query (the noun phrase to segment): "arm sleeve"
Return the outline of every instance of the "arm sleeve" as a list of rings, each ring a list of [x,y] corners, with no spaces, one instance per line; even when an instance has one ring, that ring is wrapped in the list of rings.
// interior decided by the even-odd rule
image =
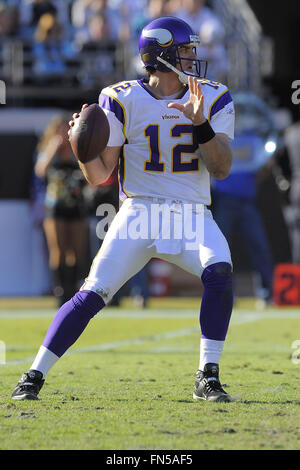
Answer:
[[[115,99],[107,95],[102,92],[99,96],[99,105],[105,113],[109,122],[110,128],[110,135],[109,140],[107,146],[122,146],[126,140],[124,134],[123,130],[125,121],[123,108]]]

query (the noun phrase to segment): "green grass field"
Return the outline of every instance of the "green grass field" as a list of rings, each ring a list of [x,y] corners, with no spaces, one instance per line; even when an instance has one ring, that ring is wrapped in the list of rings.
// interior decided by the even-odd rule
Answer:
[[[53,299],[0,299],[0,338],[6,346],[5,364],[0,365],[0,450],[41,449],[108,449],[152,449],[184,450],[205,449],[282,449],[291,450],[300,448],[300,414],[299,379],[300,365],[292,345],[295,340],[300,340],[299,309],[269,308],[258,312],[250,301],[236,303],[221,363],[221,380],[227,391],[238,400],[232,403],[211,403],[194,401],[192,395],[195,375],[199,359],[199,326],[198,319],[200,299],[158,299],[151,301],[146,310],[136,310],[126,298],[121,308],[106,307],[103,314],[94,318],[87,329],[70,351],[51,370],[37,402],[13,402],[10,396],[21,374],[28,369],[43,339],[55,311]]]

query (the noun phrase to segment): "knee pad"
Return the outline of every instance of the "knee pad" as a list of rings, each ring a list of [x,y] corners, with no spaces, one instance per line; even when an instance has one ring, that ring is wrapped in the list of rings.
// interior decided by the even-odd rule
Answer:
[[[223,262],[219,262],[221,263],[216,263],[211,265],[204,269],[201,277],[204,287],[215,286],[220,286],[224,285],[232,284],[232,267],[229,263]]]

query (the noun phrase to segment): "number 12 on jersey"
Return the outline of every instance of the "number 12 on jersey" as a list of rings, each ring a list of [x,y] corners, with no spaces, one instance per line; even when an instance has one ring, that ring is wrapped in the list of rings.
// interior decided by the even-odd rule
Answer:
[[[182,161],[183,154],[194,154],[198,147],[193,134],[193,126],[189,124],[175,124],[170,131],[171,138],[179,138],[184,134],[189,134],[191,137],[191,143],[177,143],[170,149],[171,155],[171,168],[173,173],[199,171],[199,156],[193,157],[188,161]],[[148,138],[148,142],[150,157],[145,163],[144,168],[145,171],[158,172],[165,172],[165,162],[161,161],[160,140],[160,126],[157,124],[149,124],[146,128],[144,132],[145,137]]]

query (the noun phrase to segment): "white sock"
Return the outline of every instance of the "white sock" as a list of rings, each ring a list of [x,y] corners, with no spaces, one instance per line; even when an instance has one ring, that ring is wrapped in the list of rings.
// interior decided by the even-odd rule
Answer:
[[[43,377],[44,379],[46,375],[52,366],[56,363],[59,358],[59,357],[42,345],[39,350],[30,368],[30,369],[37,370],[43,373]]]
[[[224,343],[224,341],[220,341],[208,339],[201,338],[200,345],[200,355],[199,368],[202,372],[204,369],[205,364],[210,363],[214,363],[219,364],[220,357],[223,349]]]

